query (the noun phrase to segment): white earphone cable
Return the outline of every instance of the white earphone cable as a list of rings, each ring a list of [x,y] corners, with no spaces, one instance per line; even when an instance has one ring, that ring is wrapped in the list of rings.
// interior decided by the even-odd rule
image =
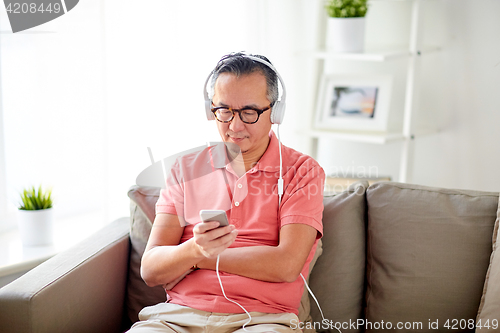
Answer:
[[[323,312],[319,304],[319,302],[310,288],[307,283],[306,280],[302,274],[301,272],[300,275],[302,278],[304,282],[304,284],[310,294],[314,300],[320,312],[323,322],[327,321],[326,320],[324,316]],[[337,327],[333,326],[339,333],[343,333]]]
[[[249,312],[241,305],[235,301],[228,298],[225,293],[220,276],[219,271],[219,263],[220,255],[217,256],[216,267],[216,272],[219,283],[224,297],[229,301],[237,305],[242,309],[243,309],[246,314],[247,314],[249,318],[248,320],[242,327],[244,331],[247,331],[245,327],[247,325],[250,323],[252,318]]]
[[[323,320],[325,320],[325,318],[322,310],[317,299],[309,287],[306,281],[306,280],[302,274],[301,272],[300,275],[302,278],[304,282],[304,284],[307,289],[309,293],[313,298],[317,305],[321,314]]]
[[[277,137],[279,141],[279,152],[280,166],[280,170],[278,182],[278,191],[279,201],[279,205],[278,210],[281,205],[281,200],[283,192],[284,184],[282,176],[282,154],[280,137],[279,132],[279,127],[280,125],[278,123],[277,128]]]

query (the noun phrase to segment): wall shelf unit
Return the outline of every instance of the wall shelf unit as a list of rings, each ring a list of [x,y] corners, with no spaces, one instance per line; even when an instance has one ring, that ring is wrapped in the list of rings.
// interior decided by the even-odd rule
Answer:
[[[360,61],[383,62],[401,58],[410,58],[412,55],[406,46],[371,46],[367,45],[364,52],[358,53],[335,53],[329,52],[323,49],[312,52],[311,53],[315,58],[323,60],[337,60]],[[441,49],[437,46],[426,46],[418,50],[419,54],[416,55],[426,55],[430,53],[437,52]]]
[[[394,142],[401,142],[400,149],[399,175],[398,182],[412,182],[414,143],[415,138],[425,135],[434,134],[438,130],[422,130],[416,131],[414,118],[417,112],[415,102],[419,83],[418,76],[420,57],[440,51],[440,47],[433,45],[423,46],[421,42],[422,28],[422,11],[421,7],[423,0],[406,0],[411,6],[409,39],[407,45],[373,45],[367,44],[363,53],[338,53],[328,52],[323,46],[323,42],[319,37],[316,50],[307,52],[307,57],[315,61],[316,82],[313,94],[316,104],[322,76],[336,74],[326,70],[325,62],[334,63],[340,61],[357,62],[372,63],[390,63],[394,60],[402,59],[407,61],[405,73],[404,96],[401,96],[404,105],[403,109],[395,110],[403,115],[399,130],[390,129],[386,132],[365,132],[342,130],[318,130],[315,126],[315,107],[308,127],[299,133],[309,138],[309,154],[317,159],[318,155],[318,140],[343,140],[353,142],[373,144],[386,144]],[[318,36],[322,35],[326,27],[326,19],[320,18],[318,28]],[[390,0],[373,0],[370,2],[394,2]],[[325,16],[324,9],[320,6],[320,15]],[[339,74],[346,75],[345,71]]]
[[[378,144],[384,144],[392,142],[402,141],[404,138],[402,133],[371,133],[339,131],[317,130],[311,130],[303,133],[311,138],[318,139],[332,139],[345,140],[353,142],[365,143]]]

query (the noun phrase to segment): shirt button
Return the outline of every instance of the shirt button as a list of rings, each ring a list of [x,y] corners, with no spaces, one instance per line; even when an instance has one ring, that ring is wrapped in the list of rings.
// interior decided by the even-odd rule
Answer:
[[[242,184],[238,184],[238,188],[242,188],[244,186]]]
[[[239,206],[239,202],[235,202],[235,206]]]

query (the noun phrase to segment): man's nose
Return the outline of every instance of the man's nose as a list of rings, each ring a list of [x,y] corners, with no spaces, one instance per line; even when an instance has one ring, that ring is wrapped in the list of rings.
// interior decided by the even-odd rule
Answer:
[[[229,125],[230,130],[234,131],[232,132],[237,132],[243,130],[245,125],[245,124],[241,119],[239,115],[239,113],[235,112],[234,116]]]

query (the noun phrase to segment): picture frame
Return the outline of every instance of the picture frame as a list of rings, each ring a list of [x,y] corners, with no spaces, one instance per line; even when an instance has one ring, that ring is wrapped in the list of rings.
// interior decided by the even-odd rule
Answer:
[[[316,129],[329,130],[371,131],[378,132],[383,132],[387,131],[388,118],[390,106],[392,87],[392,77],[387,75],[341,75],[331,74],[322,76],[317,102],[315,119],[314,124]]]

